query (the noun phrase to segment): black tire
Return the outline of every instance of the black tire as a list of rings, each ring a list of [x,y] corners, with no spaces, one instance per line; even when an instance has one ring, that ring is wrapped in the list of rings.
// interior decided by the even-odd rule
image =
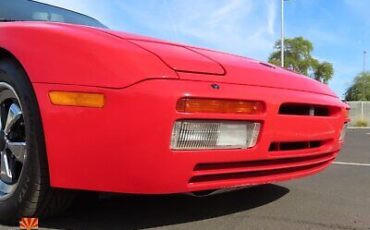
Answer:
[[[4,224],[16,224],[23,217],[34,217],[43,218],[56,215],[64,211],[71,203],[74,197],[74,193],[70,191],[58,189],[54,189],[50,187],[49,173],[41,118],[36,97],[31,84],[25,72],[19,63],[11,58],[0,58],[0,81],[9,85],[14,89],[18,96],[19,102],[23,111],[23,115],[25,135],[27,146],[27,155],[18,178],[18,184],[13,193],[4,199],[0,199],[0,222]]]

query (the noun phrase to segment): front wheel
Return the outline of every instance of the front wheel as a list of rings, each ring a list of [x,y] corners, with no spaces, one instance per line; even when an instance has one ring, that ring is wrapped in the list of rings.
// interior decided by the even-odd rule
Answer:
[[[53,189],[50,187],[48,166],[47,162],[43,131],[38,105],[32,86],[20,64],[12,59],[0,59],[0,166],[0,222],[8,224],[13,224],[18,222],[21,217],[44,217],[54,215],[62,211],[68,207],[71,202],[73,197],[72,192],[58,189]]]

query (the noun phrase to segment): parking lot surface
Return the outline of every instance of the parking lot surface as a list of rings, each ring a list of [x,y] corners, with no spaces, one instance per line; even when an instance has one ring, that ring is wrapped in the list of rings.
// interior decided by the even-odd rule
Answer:
[[[42,229],[142,229],[146,228],[163,229],[275,229],[370,229],[370,129],[348,129],[346,144],[335,164],[325,171],[315,176],[305,178],[277,184],[266,185],[208,197],[197,198],[184,195],[158,196],[118,196],[100,199],[94,202],[87,202],[74,205],[70,210],[60,217],[40,222]],[[0,229],[19,229],[3,226]]]

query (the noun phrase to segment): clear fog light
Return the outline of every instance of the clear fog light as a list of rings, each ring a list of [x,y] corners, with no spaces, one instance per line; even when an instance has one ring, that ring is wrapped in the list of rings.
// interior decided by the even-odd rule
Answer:
[[[344,140],[346,134],[346,132],[348,125],[348,123],[346,123],[343,127],[342,131],[341,132],[339,140],[341,141],[345,141]]]
[[[242,149],[251,148],[256,145],[260,131],[261,124],[256,122],[228,121],[209,121],[188,120],[178,121],[174,124],[171,141],[171,149],[178,150],[190,150],[213,149]]]

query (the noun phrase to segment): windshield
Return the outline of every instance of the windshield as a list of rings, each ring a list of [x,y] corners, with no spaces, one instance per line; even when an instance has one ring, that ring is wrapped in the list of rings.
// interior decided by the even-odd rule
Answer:
[[[0,21],[43,21],[60,22],[67,23],[84,25],[96,27],[107,28],[101,23],[95,19],[79,13],[54,6],[29,0],[0,0]]]

